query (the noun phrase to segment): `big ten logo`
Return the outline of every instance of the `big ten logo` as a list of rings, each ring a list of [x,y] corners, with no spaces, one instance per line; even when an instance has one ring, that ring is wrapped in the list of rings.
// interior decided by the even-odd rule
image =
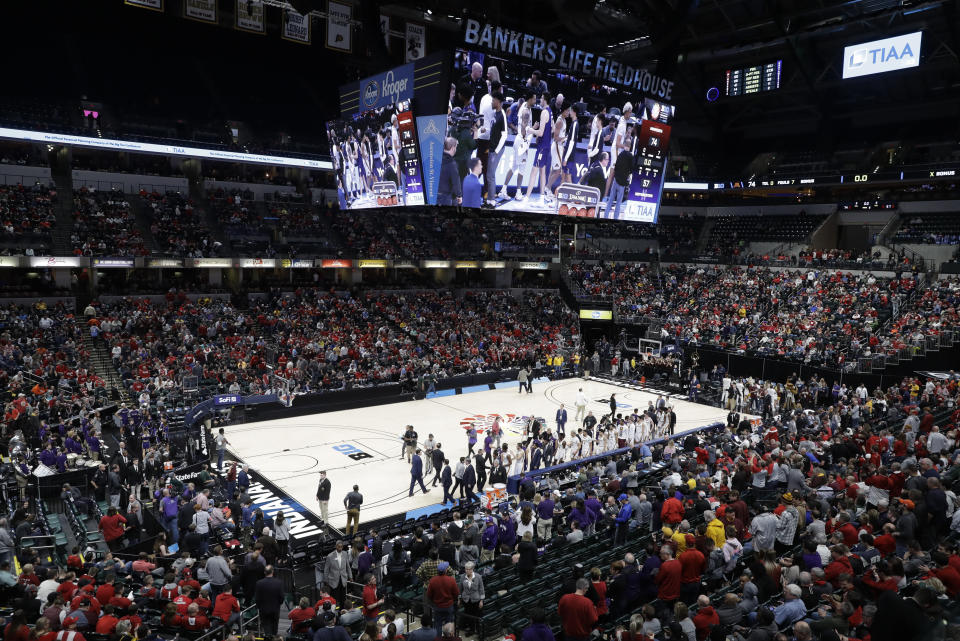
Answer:
[[[346,455],[353,460],[357,461],[369,458],[373,456],[363,451],[353,445],[349,444],[341,444],[333,447],[334,450]]]

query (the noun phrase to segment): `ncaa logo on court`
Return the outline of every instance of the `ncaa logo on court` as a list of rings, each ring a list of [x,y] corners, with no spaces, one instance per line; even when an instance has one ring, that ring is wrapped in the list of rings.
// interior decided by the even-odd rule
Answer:
[[[365,106],[369,108],[376,104],[379,98],[379,86],[376,80],[371,80],[366,86],[363,91],[363,101]]]
[[[478,414],[461,419],[460,424],[462,429],[467,430],[472,427],[476,429],[479,436],[489,431],[492,427],[495,418],[499,418],[501,430],[505,433],[509,433],[515,435],[522,435],[525,426],[529,417],[512,414]]]

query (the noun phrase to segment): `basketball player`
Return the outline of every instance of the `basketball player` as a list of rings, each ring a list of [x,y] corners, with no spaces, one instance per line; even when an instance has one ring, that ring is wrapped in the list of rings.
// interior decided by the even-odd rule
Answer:
[[[387,165],[385,149],[384,131],[383,129],[379,129],[376,134],[376,156],[374,162],[374,166],[378,180],[383,178],[385,170]]]
[[[574,151],[577,143],[579,131],[578,114],[575,105],[571,105],[568,110],[569,118],[569,124],[567,128],[567,139],[565,147],[562,152],[561,165],[563,171],[561,182],[572,183],[577,182],[577,171]]]
[[[552,193],[550,188],[552,187],[557,177],[562,177],[563,169],[563,152],[565,151],[567,140],[567,117],[569,114],[569,106],[558,101],[555,109],[559,112],[552,126],[551,169],[543,190],[546,193]]]
[[[400,166],[399,149],[400,151],[400,142],[398,130],[398,118],[395,114],[391,116],[390,135],[390,144],[391,146],[390,151],[393,155],[398,167]]]
[[[491,134],[494,119],[493,94],[500,92],[501,86],[497,80],[489,83],[490,90],[480,99],[478,112],[481,117],[481,123],[478,130],[476,156],[482,161],[483,173],[482,178],[485,184],[490,181],[486,180],[488,172],[489,156],[491,145]],[[487,198],[493,198],[494,191],[487,190]]]
[[[621,117],[618,122],[611,147],[610,158],[610,168],[616,167],[616,158],[620,151],[630,148],[630,144],[626,137],[626,131],[628,124],[628,120],[632,117],[633,109],[631,102],[628,102],[624,105]],[[613,172],[611,171],[607,181],[607,192],[609,192],[613,179]]]
[[[499,91],[492,94],[493,114],[491,124],[490,145],[488,159],[490,165],[486,170],[486,178],[487,192],[489,199],[487,204],[496,205],[496,173],[507,141],[506,116],[502,109],[503,94]],[[500,192],[502,196],[506,196],[505,189]]]
[[[368,191],[372,188],[372,184],[376,181],[372,155],[372,147],[369,130],[364,132],[361,143],[361,150],[362,165],[364,172],[364,182]]]
[[[525,172],[528,153],[533,137],[532,118],[532,108],[535,97],[532,91],[526,90],[520,103],[517,115],[517,132],[513,144],[513,157],[512,164],[505,179],[504,184],[498,196],[504,199],[508,198],[507,189],[515,173],[517,177],[517,188],[515,196],[517,201],[522,201],[524,197],[522,190],[522,179]]]
[[[552,124],[553,118],[550,108],[550,92],[544,92],[541,97],[541,111],[539,121],[533,128],[532,133],[537,137],[536,154],[534,160],[534,165],[527,188],[526,197],[530,198],[535,184],[539,184],[541,189],[541,200],[549,204],[550,195],[546,182],[548,169],[551,165],[551,148],[553,143],[552,132]]]

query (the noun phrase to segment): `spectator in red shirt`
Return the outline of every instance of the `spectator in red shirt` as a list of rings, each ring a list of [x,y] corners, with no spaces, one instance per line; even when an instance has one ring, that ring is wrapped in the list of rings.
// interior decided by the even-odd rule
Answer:
[[[951,598],[955,598],[960,592],[960,573],[954,567],[950,565],[950,559],[948,555],[938,550],[931,552],[931,559],[937,566],[935,569],[921,568],[921,571],[928,571],[942,582],[946,588],[948,594]]]
[[[27,616],[23,610],[16,610],[4,630],[4,641],[29,641],[31,635],[31,631],[27,624]]]
[[[288,613],[288,618],[291,625],[291,632],[299,634],[304,632],[309,629],[311,620],[316,616],[316,609],[310,606],[309,601],[306,597],[302,597],[297,608],[295,608]]]
[[[851,547],[857,544],[858,540],[858,532],[856,527],[850,522],[850,518],[848,512],[841,512],[837,518],[837,529],[843,536],[845,545]]]
[[[438,637],[442,634],[443,624],[452,620],[454,606],[460,594],[458,585],[453,576],[448,573],[449,563],[442,561],[438,565],[438,574],[431,578],[427,586],[427,598],[433,609],[434,628]]]
[[[98,587],[95,594],[98,601],[103,604],[108,604],[117,592],[114,586],[115,577],[112,573],[106,576],[104,584]]]
[[[719,617],[712,605],[708,596],[704,595],[700,595],[697,600],[698,610],[696,614],[693,618],[693,622],[696,629],[697,641],[703,641],[709,637],[710,633],[714,626],[719,625]]]
[[[682,584],[682,564],[677,560],[673,558],[673,549],[668,545],[663,545],[660,550],[661,566],[655,577],[655,582],[658,587],[658,599],[665,602],[667,608],[672,607],[672,602],[679,598]]]
[[[160,616],[160,622],[162,626],[171,627],[178,627],[180,624],[180,617],[178,613],[176,604],[169,602],[165,607],[164,613]]]
[[[218,595],[215,601],[212,617],[220,619],[229,630],[240,618],[240,608],[238,600],[232,595],[232,588],[228,583],[223,592]]]
[[[695,547],[693,535],[687,534],[687,549],[678,556],[682,569],[681,578],[681,594],[685,602],[692,602],[699,593],[701,576],[706,566],[706,559],[703,553]]]
[[[115,631],[119,618],[114,615],[115,610],[113,606],[109,605],[105,605],[103,608],[103,614],[97,621],[95,628],[96,633],[107,635],[111,634]]]
[[[824,569],[825,579],[836,587],[838,578],[840,574],[855,574],[848,556],[849,551],[846,545],[838,544],[831,547],[831,555],[832,561]]]
[[[661,510],[661,519],[663,523],[670,526],[675,529],[676,524],[680,523],[684,517],[684,510],[682,502],[674,497],[672,493],[676,491],[675,488],[671,488],[671,492],[671,496],[665,500]]]
[[[565,641],[586,641],[589,637],[598,618],[594,604],[585,594],[590,588],[590,581],[582,577],[577,579],[575,592],[562,596],[558,604],[558,613],[560,617]]]
[[[103,534],[104,540],[112,550],[118,545],[120,540],[123,536],[126,522],[125,518],[117,513],[117,509],[111,506],[108,510],[107,515],[101,518],[98,529]]]
[[[199,631],[207,629],[210,625],[210,622],[206,616],[200,614],[200,610],[196,603],[193,603],[188,607],[186,615],[180,618],[180,625],[184,630],[191,631]]]
[[[874,545],[881,553],[884,557],[888,557],[896,553],[896,540],[893,534],[895,531],[895,524],[888,523],[883,526],[883,533],[875,538]]]
[[[363,589],[364,616],[367,621],[376,621],[379,616],[379,607],[383,604],[384,599],[378,597],[377,590],[377,580],[375,575],[371,573]]]

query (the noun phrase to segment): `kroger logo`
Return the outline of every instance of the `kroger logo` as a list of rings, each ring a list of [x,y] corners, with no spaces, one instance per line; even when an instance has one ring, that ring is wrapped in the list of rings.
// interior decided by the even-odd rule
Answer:
[[[379,96],[379,86],[376,80],[371,80],[366,86],[363,91],[363,99],[364,105],[368,108],[372,107],[377,103]]]

